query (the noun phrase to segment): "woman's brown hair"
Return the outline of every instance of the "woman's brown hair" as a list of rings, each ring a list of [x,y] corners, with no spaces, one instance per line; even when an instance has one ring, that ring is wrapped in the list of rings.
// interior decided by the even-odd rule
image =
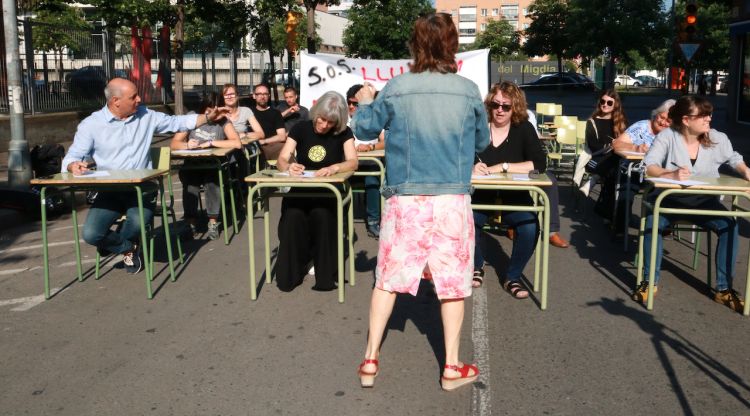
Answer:
[[[490,104],[497,93],[501,92],[503,96],[510,99],[512,108],[511,121],[512,124],[519,124],[528,121],[527,103],[524,92],[513,82],[504,81],[499,83],[495,83],[491,88],[484,100],[484,103],[488,118],[491,120],[493,111],[490,107]]]
[[[619,94],[613,89],[608,89],[602,91],[598,97],[596,103],[596,108],[590,117],[592,118],[604,116],[605,114],[601,109],[600,100],[605,96],[611,97],[614,101],[614,107],[612,112],[613,128],[614,137],[618,137],[627,129],[627,123],[622,106]]]
[[[672,121],[671,128],[684,136],[687,128],[683,122],[683,117],[688,116],[705,116],[710,115],[713,111],[713,106],[709,100],[703,97],[692,95],[686,95],[679,98],[669,111],[669,117]],[[705,148],[712,147],[714,143],[711,141],[708,133],[703,133],[698,136],[699,143]]]
[[[445,13],[435,13],[420,17],[416,21],[409,45],[414,61],[410,66],[410,72],[417,73],[428,71],[433,71],[441,73],[456,73],[458,69],[455,59],[458,48],[458,33],[450,15]]]

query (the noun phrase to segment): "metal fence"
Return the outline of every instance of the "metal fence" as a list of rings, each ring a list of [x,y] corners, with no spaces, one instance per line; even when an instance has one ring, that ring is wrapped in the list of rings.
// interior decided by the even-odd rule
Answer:
[[[103,91],[107,81],[114,77],[126,78],[135,82],[143,102],[149,104],[173,102],[174,60],[170,55],[173,44],[164,45],[165,41],[147,32],[117,33],[111,36],[100,24],[89,30],[55,27],[26,19],[19,22],[20,51],[23,67],[24,111],[29,114],[85,110],[102,107],[105,102]],[[249,93],[253,84],[274,80],[282,84],[291,83],[281,69],[271,78],[268,55],[260,52],[211,51],[197,52],[187,51],[183,61],[183,84],[186,103],[194,102],[210,91],[219,90],[224,83],[237,83],[241,94]],[[7,78],[4,65],[0,65],[0,113],[8,114]],[[65,40],[65,46],[52,48],[43,40],[53,36]],[[285,68],[285,62],[275,59],[275,68]]]

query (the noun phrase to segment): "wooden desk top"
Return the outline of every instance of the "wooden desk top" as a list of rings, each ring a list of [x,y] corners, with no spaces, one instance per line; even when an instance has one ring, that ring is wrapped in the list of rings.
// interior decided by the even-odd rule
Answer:
[[[240,138],[241,142],[243,145],[247,145],[258,141],[261,139],[253,138]]]
[[[135,184],[142,183],[147,181],[169,173],[169,171],[164,169],[138,169],[134,170],[108,170],[109,176],[75,176],[71,173],[60,173],[50,176],[30,180],[32,185],[87,185],[110,184]]]
[[[348,172],[338,173],[334,175],[325,177],[306,177],[292,176],[284,174],[275,170],[266,169],[264,170],[245,177],[245,182],[260,183],[287,183],[302,182],[325,183],[343,183],[352,176],[355,172]]]
[[[645,153],[636,152],[632,151],[615,151],[615,154],[619,156],[624,159],[631,161],[636,161],[643,160]]]
[[[513,175],[522,175],[524,174],[502,173],[487,175],[491,177],[472,177],[471,182],[472,185],[505,185],[528,186],[551,186],[552,182],[546,174],[541,175],[540,178],[525,180],[513,179]]]
[[[218,157],[223,157],[238,149],[228,148],[217,148],[213,147],[208,149],[184,150],[171,150],[171,156],[178,159],[185,158]]]
[[[556,134],[548,133],[543,133],[539,135],[539,139],[545,141],[555,141],[556,139]]]
[[[385,152],[382,148],[381,150],[376,150],[364,152],[358,152],[358,157],[373,157],[382,158],[385,156]]]
[[[685,186],[683,185],[653,181],[654,178],[645,177],[645,179],[652,183],[656,189],[679,189],[702,190],[738,191],[750,191],[750,183],[744,179],[730,176],[726,176],[722,176],[717,178],[697,177],[691,177],[690,180],[705,182],[707,184]]]

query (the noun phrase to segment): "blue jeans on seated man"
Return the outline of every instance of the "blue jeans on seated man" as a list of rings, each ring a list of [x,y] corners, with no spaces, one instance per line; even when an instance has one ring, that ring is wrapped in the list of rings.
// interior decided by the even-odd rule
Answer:
[[[93,204],[90,208],[83,230],[83,238],[85,242],[96,247],[101,254],[115,253],[120,254],[128,252],[134,249],[134,244],[140,237],[140,225],[142,220],[147,224],[151,223],[155,207],[156,191],[146,191],[143,196],[144,218],[139,218],[137,198],[135,192],[99,192]],[[126,215],[126,219],[119,231],[111,230],[111,226],[124,214]]]
[[[735,219],[728,217],[718,217],[694,215],[660,215],[657,238],[657,245],[655,267],[655,276],[654,285],[658,284],[660,276],[661,263],[663,255],[663,241],[662,232],[676,220],[684,220],[712,231],[718,235],[718,241],[715,254],[716,276],[716,290],[723,291],[732,287],[732,280],[734,276],[738,245],[738,225]],[[650,230],[653,224],[653,215],[649,215],[646,220],[646,224],[644,240],[644,281],[648,281],[651,262],[651,254],[650,250],[652,238]],[[716,206],[710,206],[709,208],[701,207],[706,209],[727,211],[725,207],[716,200]]]
[[[535,213],[527,212],[502,212],[502,224],[515,228],[516,236],[513,242],[513,246],[506,275],[507,281],[519,281],[522,276],[523,270],[534,252],[537,241],[540,228]],[[489,216],[487,213],[479,211],[473,211],[475,227],[475,239],[474,266],[475,270],[481,269],[484,264],[484,259],[480,245],[480,240],[482,227],[487,223]]]
[[[376,176],[366,176],[364,177],[367,223],[367,230],[379,237],[380,216],[381,212],[380,202],[381,198],[380,191],[380,179]]]

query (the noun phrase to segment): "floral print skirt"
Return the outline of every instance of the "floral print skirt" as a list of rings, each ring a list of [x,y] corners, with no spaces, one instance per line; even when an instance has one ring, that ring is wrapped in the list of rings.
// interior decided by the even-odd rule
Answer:
[[[460,299],[471,295],[471,282],[473,270],[474,238],[474,229],[470,195],[408,195],[390,197],[385,202],[381,221],[378,259],[376,271],[376,287],[389,292],[408,293],[416,295],[424,269],[431,275],[439,299]]]

